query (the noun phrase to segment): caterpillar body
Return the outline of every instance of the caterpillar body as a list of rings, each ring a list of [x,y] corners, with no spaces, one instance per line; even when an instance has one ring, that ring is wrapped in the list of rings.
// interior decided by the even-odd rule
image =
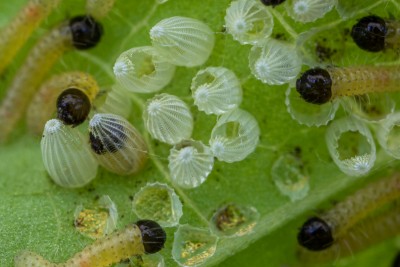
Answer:
[[[44,125],[56,111],[56,107],[55,103],[59,95],[65,90],[69,88],[77,88],[87,95],[90,101],[93,101],[99,91],[99,89],[96,80],[89,74],[77,71],[72,72],[66,72],[60,75],[54,76],[47,81],[39,88],[38,92],[34,97],[27,110],[27,124],[29,129],[33,134],[38,135],[42,133]]]
[[[349,255],[341,250],[350,246],[351,251],[361,250],[367,246],[389,237],[395,233],[400,233],[398,227],[400,220],[399,211],[400,207],[387,211],[381,207],[392,204],[392,202],[400,197],[400,173],[395,173],[391,177],[372,183],[361,189],[338,204],[330,210],[319,216],[311,218],[304,223],[299,232],[298,237],[298,242],[303,247],[299,257],[307,259],[310,255],[314,255],[323,260],[333,259],[336,257]]]
[[[0,47],[1,54],[0,63],[0,73],[2,73],[12,60],[16,54],[24,44],[31,34],[50,13],[54,9],[58,6],[60,0],[31,0],[16,16],[10,23],[3,28],[1,32]]]
[[[336,97],[360,95],[369,93],[399,91],[400,75],[399,67],[395,66],[382,67],[364,66],[359,67],[335,68],[322,69],[317,67],[304,72],[296,82],[296,88],[297,90],[305,101],[314,104],[323,104],[336,98]]]
[[[93,244],[89,245],[66,262],[60,264],[50,263],[42,257],[32,252],[27,251],[23,251],[14,258],[15,267],[28,267],[26,266],[37,267],[41,266],[50,267],[106,267],[131,257],[146,254],[156,253],[162,249],[166,240],[166,234],[159,224],[150,220],[141,220],[133,224],[129,225],[124,229],[108,236],[106,238],[96,240]]]
[[[2,127],[0,134],[0,143],[5,142],[8,136],[26,109],[37,88],[50,69],[63,53],[70,50],[74,47],[78,49],[87,49],[96,45],[100,40],[102,33],[102,26],[96,22],[93,18],[86,16],[77,16],[53,29],[36,44],[28,56],[24,64],[16,74],[0,107],[0,123]]]

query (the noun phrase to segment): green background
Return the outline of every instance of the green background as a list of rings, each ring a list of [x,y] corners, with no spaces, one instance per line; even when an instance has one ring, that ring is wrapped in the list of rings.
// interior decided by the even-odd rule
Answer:
[[[224,16],[230,0],[205,0],[201,1],[171,0],[160,6],[151,1],[118,0],[114,9],[103,21],[105,36],[97,48],[86,52],[73,51],[63,56],[52,71],[53,75],[68,70],[82,70],[93,75],[104,89],[113,83],[112,65],[120,53],[132,47],[150,45],[149,29],[161,19],[177,15],[196,18],[205,22],[216,32],[216,46],[205,66],[223,66],[234,71],[243,83],[243,102],[241,107],[255,115],[261,129],[260,143],[255,152],[241,162],[231,163],[216,162],[213,171],[205,183],[196,189],[186,190],[175,188],[184,205],[184,215],[179,223],[208,228],[208,223],[214,211],[229,202],[256,207],[261,216],[252,234],[239,238],[219,240],[216,254],[204,265],[235,266],[299,266],[296,256],[296,238],[297,230],[306,218],[329,206],[343,196],[366,183],[393,171],[398,164],[378,148],[378,160],[369,177],[360,178],[348,177],[340,172],[331,159],[324,143],[325,127],[311,128],[300,125],[287,113],[284,101],[286,86],[270,86],[263,84],[251,76],[247,59],[251,46],[242,46],[224,31]],[[131,209],[131,197],[148,182],[158,181],[170,184],[167,162],[170,146],[153,141],[145,134],[154,155],[141,174],[130,177],[118,177],[103,170],[99,171],[98,176],[90,185],[78,190],[63,189],[55,185],[47,175],[42,164],[40,150],[40,138],[27,135],[24,122],[17,127],[10,143],[0,148],[0,266],[12,266],[13,258],[18,251],[25,249],[37,252],[53,262],[63,262],[92,241],[78,233],[73,226],[73,214],[77,205],[93,205],[98,196],[106,194],[116,203],[120,216],[118,223],[119,228],[137,219]],[[320,64],[337,66],[363,64],[397,64],[398,55],[391,52],[372,54],[358,50],[347,33],[355,19],[371,12],[386,17],[400,17],[400,5],[396,0],[362,1],[344,1],[340,4],[351,5],[347,11],[354,13],[348,21],[342,21],[335,8],[323,18],[308,24],[295,22],[287,16],[284,5],[272,9],[275,23],[273,36],[295,43],[301,33],[314,29],[326,46],[338,50],[333,56]],[[293,152],[297,148],[301,148],[301,159],[310,177],[310,191],[307,197],[294,203],[280,193],[273,183],[270,173],[274,161],[284,154]],[[193,138],[207,143],[216,117],[206,115],[196,109],[190,96],[190,82],[196,72],[204,66],[193,68],[178,67],[173,80],[162,92],[180,96],[190,105],[195,119]],[[0,79],[0,96],[3,95],[30,48],[50,27],[61,20],[84,12],[84,1],[68,0],[43,23]],[[334,263],[338,266],[389,266],[400,245],[396,240],[391,240],[348,259]],[[5,25],[27,1],[0,1],[0,25]],[[141,112],[143,103],[153,95],[132,95],[133,110],[130,120],[140,131],[144,132]],[[169,228],[166,248],[162,251],[168,267],[176,264],[171,257],[174,228]],[[308,59],[316,59],[314,45],[311,41],[306,43],[303,51]],[[337,116],[346,115],[342,110]]]

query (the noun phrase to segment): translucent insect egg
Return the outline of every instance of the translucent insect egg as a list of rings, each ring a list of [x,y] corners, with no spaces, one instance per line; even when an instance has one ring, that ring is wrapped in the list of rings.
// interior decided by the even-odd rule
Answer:
[[[254,151],[259,141],[260,130],[256,120],[249,112],[239,109],[234,110],[222,115],[218,120],[212,131],[210,140],[209,141],[211,149],[215,157],[216,157],[221,161],[230,162],[241,161]]]
[[[127,120],[120,116],[112,114],[104,114],[100,113],[93,116],[89,123],[89,139],[91,148],[95,155],[101,166],[114,173],[121,175],[127,175],[138,172],[144,165],[147,159],[147,145],[138,131]]]
[[[324,1],[318,0],[288,0],[286,5],[286,9],[290,17],[297,21],[306,23],[307,22],[311,22],[321,18],[335,6],[338,0],[322,0]]]
[[[339,101],[342,106],[347,113],[363,121],[373,123],[378,123],[384,120],[391,114],[395,113],[396,102],[393,98],[389,93],[369,93],[369,94],[346,97],[342,97]]]
[[[210,67],[199,71],[193,79],[191,86],[192,94],[195,104],[199,110],[203,111],[207,114],[215,114],[219,115],[236,108],[239,106],[242,100],[242,91],[240,82],[234,73],[230,70],[223,67]]]
[[[378,141],[381,146],[385,151],[387,153],[391,156],[397,159],[400,159],[400,133],[399,129],[400,123],[400,113],[397,112],[388,116],[378,127],[377,136]]]
[[[209,147],[205,146],[201,141],[185,140],[176,145],[170,150],[170,154],[168,158],[169,163],[168,165],[173,183],[184,188],[193,188],[197,187],[203,183],[212,170],[214,162],[214,157]]]
[[[132,107],[131,98],[127,97],[124,89],[119,87],[120,86],[113,86],[111,90],[107,93],[105,100],[102,104],[97,110],[100,113],[109,113],[121,116],[125,118],[126,118],[130,115]]]
[[[173,259],[181,266],[199,266],[203,264],[212,257],[216,251],[217,247],[218,237],[210,232],[209,229],[199,228],[188,225],[181,225],[175,233],[173,242],[172,255]]]
[[[116,204],[114,203],[108,195],[104,195],[98,199],[98,203],[90,209],[86,208],[81,204],[76,207],[74,214],[74,225],[76,230],[83,235],[93,239],[97,239],[105,236],[111,234],[115,230],[117,226],[118,216],[118,212]]]
[[[327,125],[331,120],[333,120],[339,107],[339,101],[335,100],[326,103],[321,105],[311,105],[303,100],[296,91],[296,89],[291,84],[286,91],[285,96],[285,102],[286,108],[291,117],[300,124],[303,124],[310,127],[313,126],[319,127],[323,125]]]
[[[168,62],[162,57],[159,54],[155,48],[148,46],[140,47],[133,48],[122,53],[115,62],[113,70],[119,84],[129,91],[141,93],[152,93],[160,90],[168,84],[172,80],[175,70],[175,66]]]
[[[238,1],[233,1],[226,11],[225,21],[225,25],[228,33],[232,35],[234,39],[238,41],[242,44],[255,44],[271,35],[274,24],[273,18],[268,9],[263,6],[259,1],[251,0],[236,0]]]
[[[189,139],[192,133],[193,127],[193,118],[189,108],[181,99],[175,96],[167,94],[159,94],[148,100],[144,109],[143,116],[146,128],[153,138],[169,144],[175,144],[185,139]]]
[[[215,39],[213,31],[203,22],[192,18],[175,16],[163,20],[157,23],[150,31],[150,39],[151,37],[153,47],[168,61],[175,65],[191,67],[202,65],[207,60],[211,53],[214,46]]]
[[[351,117],[348,117],[333,121],[333,123],[328,126],[325,137],[328,150],[333,160],[341,171],[351,176],[359,176],[367,174],[374,165],[376,158],[376,147],[371,133],[366,124]]]
[[[183,214],[182,207],[182,203],[179,198],[175,193],[174,189],[165,184],[157,183],[150,183],[140,189],[140,191],[136,193],[132,202],[132,206],[134,213],[140,218],[145,218],[154,220],[158,222],[161,226],[166,227],[172,227],[178,224],[180,219]]]
[[[259,223],[260,214],[255,207],[244,205],[239,205],[234,203],[230,203],[224,205],[217,210],[213,215],[210,221],[210,228],[213,233],[220,237],[238,237],[246,235],[252,233],[255,226]]]
[[[272,85],[278,85],[286,83],[296,78],[301,69],[301,61],[294,46],[288,43],[272,39],[268,39],[259,44],[261,46],[253,46],[249,55],[249,66],[253,75],[264,83]]]
[[[78,129],[65,126],[59,119],[52,119],[47,122],[45,126],[41,143],[41,149],[44,166],[47,171],[54,182],[63,187],[67,187],[71,188],[84,186],[96,177],[98,164],[91,153],[84,136],[80,133]]]

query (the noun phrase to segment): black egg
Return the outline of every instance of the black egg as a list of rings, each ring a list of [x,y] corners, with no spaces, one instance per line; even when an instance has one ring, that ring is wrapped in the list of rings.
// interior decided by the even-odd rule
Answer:
[[[355,43],[362,49],[367,51],[374,52],[382,51],[385,46],[385,38],[387,31],[386,22],[381,18],[377,16],[372,15],[364,17],[357,22],[352,28],[351,35]]]
[[[145,249],[146,254],[151,254],[155,253],[159,251],[164,247],[164,243],[166,242],[166,234],[164,230],[162,228],[157,222],[150,220],[140,220],[136,222],[136,224],[139,228],[141,231],[143,244]]]
[[[75,127],[85,121],[89,113],[91,108],[91,104],[89,99],[87,95],[80,90],[75,88],[67,89],[60,94],[57,100],[57,118],[63,121],[67,125],[71,125]]]
[[[304,247],[312,251],[318,251],[323,250],[329,247],[333,244],[333,239],[330,227],[325,221],[317,217],[312,217],[305,222],[301,228],[298,234],[297,239],[299,244]]]
[[[319,68],[315,68],[307,71],[302,74],[300,78],[296,82],[296,89],[304,100],[310,103],[317,104],[323,104],[327,102],[331,99],[332,95],[331,87],[332,85],[332,81],[329,72],[323,69]]]
[[[123,126],[119,124],[111,122],[107,123],[113,127],[111,128],[102,128],[102,138],[97,137],[91,132],[89,132],[89,141],[92,149],[96,154],[101,155],[107,153],[114,153],[124,147],[125,140],[128,138],[123,129]]]
[[[103,29],[102,25],[98,22],[91,16],[76,16],[69,21],[69,26],[71,30],[73,39],[73,43],[74,47],[80,50],[83,50],[91,48],[97,45],[101,38],[103,33]]]
[[[273,6],[273,7],[278,5],[286,1],[284,0],[261,0],[261,4],[262,3],[267,6]]]

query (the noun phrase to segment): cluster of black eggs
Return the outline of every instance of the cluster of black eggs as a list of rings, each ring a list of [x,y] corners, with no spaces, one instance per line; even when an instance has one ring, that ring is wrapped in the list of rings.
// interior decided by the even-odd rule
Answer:
[[[57,118],[67,125],[71,125],[74,127],[84,122],[88,116],[91,109],[91,102],[86,94],[77,88],[68,88],[59,95],[57,102]],[[72,36],[72,43],[75,48],[79,50],[85,50],[96,46],[100,41],[103,34],[103,26],[92,17],[87,15],[72,17],[69,22],[69,26]]]

